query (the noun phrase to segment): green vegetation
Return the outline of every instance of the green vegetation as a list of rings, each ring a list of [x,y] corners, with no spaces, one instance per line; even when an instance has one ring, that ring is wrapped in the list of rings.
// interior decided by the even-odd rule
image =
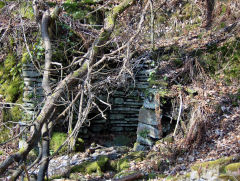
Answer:
[[[96,174],[101,175],[104,173],[102,172],[106,170],[106,167],[109,160],[108,157],[104,156],[100,156],[97,160],[97,161],[90,162],[92,161],[87,161],[79,165],[75,166],[71,169],[71,173],[80,172],[84,174],[98,173]]]
[[[4,153],[1,149],[0,151],[0,155],[3,155]]]
[[[21,62],[18,62],[15,57],[14,54],[11,53],[10,52],[3,63],[0,63],[0,78],[1,76],[0,85],[0,94],[4,97],[6,102],[16,102],[21,100],[21,98],[23,90],[23,81],[21,75],[22,69],[21,71],[22,66]]]
[[[97,2],[93,0],[86,0],[84,1],[78,1],[76,2],[68,1],[64,3],[63,2],[63,7],[65,11],[75,19],[82,20],[86,20],[87,22],[88,23],[93,25],[94,24],[98,24],[102,18],[97,12],[93,14],[91,13],[90,12],[94,10],[91,6],[91,4],[95,4]]]
[[[129,166],[130,161],[134,161],[139,162],[137,161],[142,161],[144,156],[144,152],[140,151],[135,151],[137,152],[133,152],[118,160],[116,165],[116,167],[117,165],[116,170],[119,172],[128,168],[129,168],[130,164]]]
[[[0,135],[0,143],[7,141],[10,137],[10,130],[4,127],[5,128],[1,128],[0,131],[1,132]]]
[[[225,167],[226,172],[236,172],[240,170],[240,162],[236,163],[234,163],[230,164]]]
[[[52,153],[56,152],[58,149],[64,142],[67,138],[68,135],[66,133],[60,132],[54,132],[51,139],[50,144],[50,149]],[[76,143],[73,151],[79,152],[77,151],[83,152],[85,150],[84,141],[83,139],[79,138],[77,138]],[[68,148],[68,145],[67,144],[63,146],[59,152],[59,154],[62,154],[66,152]]]
[[[51,139],[50,144],[50,150],[53,152],[57,151],[57,150],[63,143],[66,139],[67,138],[67,134],[66,133],[54,132]],[[68,148],[67,143],[66,146],[65,144],[59,152],[59,154],[66,152]]]
[[[34,20],[34,14],[32,6],[32,4],[28,2],[22,2],[22,3],[19,10],[22,17],[25,18],[32,20]]]
[[[0,78],[1,76],[0,83],[0,95],[2,95],[5,102],[16,103],[21,104],[22,102],[23,90],[24,83],[23,85],[23,80],[21,76],[22,68],[22,63],[18,61],[13,53],[9,53],[4,61],[0,63]],[[3,115],[3,121],[15,121],[17,122],[22,119],[23,114],[22,109],[18,106],[13,106],[13,108],[9,109],[5,109],[2,111]],[[0,135],[2,141],[8,138],[8,131],[4,128]]]
[[[140,131],[139,134],[141,137],[146,138],[147,138],[150,131],[146,129],[144,129]]]
[[[236,38],[235,40],[232,40],[226,43],[225,43],[221,46],[212,45],[208,47],[208,51],[203,53],[200,56],[200,62],[207,71],[215,78],[223,78],[229,83],[235,80],[239,81],[240,79],[240,66],[239,61],[240,63],[240,42],[239,44],[240,39]]]
[[[0,9],[4,7],[5,5],[6,4],[2,1],[0,1]]]
[[[196,164],[191,167],[192,170],[196,171],[200,169],[201,168],[205,168],[209,169],[212,168],[219,167],[220,172],[224,170],[224,166],[225,166],[230,163],[234,161],[234,157],[225,157],[218,159],[218,160],[206,162]]]

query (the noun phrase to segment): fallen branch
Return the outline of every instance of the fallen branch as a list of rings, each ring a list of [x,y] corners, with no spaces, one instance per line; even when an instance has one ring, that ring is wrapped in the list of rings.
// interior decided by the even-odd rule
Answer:
[[[121,178],[117,179],[113,179],[113,181],[134,181],[134,180],[142,178],[144,175],[142,172],[137,172],[132,174],[131,174],[127,176],[125,176]]]

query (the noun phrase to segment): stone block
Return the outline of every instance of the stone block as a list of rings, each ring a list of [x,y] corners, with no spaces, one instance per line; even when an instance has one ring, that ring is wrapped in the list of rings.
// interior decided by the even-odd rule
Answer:
[[[138,121],[145,124],[152,125],[156,125],[154,126],[158,125],[158,122],[156,120],[156,115],[154,110],[143,108],[141,108],[139,112],[139,114]]]
[[[28,71],[30,70],[26,71],[26,70],[22,72],[23,77],[34,78],[41,76],[37,71]]]
[[[157,127],[152,126],[147,124],[144,124],[140,122],[138,123],[137,134],[139,135],[143,135],[143,134],[147,136],[145,137],[150,136],[148,137],[159,139],[160,137],[159,135],[160,133]]]
[[[96,124],[94,125],[93,125],[90,127],[91,131],[96,132],[100,132],[104,130],[104,125],[100,124]]]
[[[154,100],[150,100],[147,98],[145,99],[144,100],[143,106],[148,109],[152,109],[155,110],[156,102]]]
[[[124,99],[122,98],[115,98],[114,100],[114,104],[120,104],[120,105],[124,103]]]
[[[124,114],[110,114],[109,118],[112,120],[115,120],[124,119]]]
[[[111,131],[116,132],[118,132],[123,131],[123,127],[113,127],[112,126]]]
[[[137,135],[137,142],[141,144],[150,146],[154,145],[154,141],[152,140],[150,139],[152,138],[147,137],[145,138],[139,135]]]
[[[147,149],[147,147],[140,144],[141,143],[136,142],[134,145],[134,146],[133,150],[136,151],[146,151]]]
[[[101,124],[102,123],[106,123],[106,120],[104,119],[94,119],[93,118],[92,123],[97,123]]]

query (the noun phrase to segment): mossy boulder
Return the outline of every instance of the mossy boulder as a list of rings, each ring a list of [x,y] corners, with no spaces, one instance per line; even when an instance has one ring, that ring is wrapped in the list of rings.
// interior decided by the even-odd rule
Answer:
[[[227,165],[240,159],[240,158],[232,156],[228,157],[224,157],[213,161],[204,162],[202,163],[198,163],[192,166],[190,170],[197,171],[200,169],[201,169],[205,168],[210,169],[218,167],[220,172],[223,172],[226,165]]]
[[[109,160],[110,159],[106,156],[101,156],[95,161],[87,161],[82,163],[82,164],[75,166],[71,169],[71,173],[74,173],[79,172],[84,174],[88,174],[97,173],[98,175],[102,175],[105,170],[106,170],[107,164]]]
[[[115,168],[118,172],[122,172],[121,171],[126,169],[130,167],[130,163],[131,161],[135,161],[137,162],[142,161],[144,156],[145,156],[145,153],[142,151],[135,151],[137,152],[133,152],[116,161]],[[112,165],[114,165],[113,163]]]
[[[240,162],[236,163],[234,163],[230,164],[225,167],[225,172],[226,170],[227,175],[232,176],[237,178],[237,180],[240,180]]]

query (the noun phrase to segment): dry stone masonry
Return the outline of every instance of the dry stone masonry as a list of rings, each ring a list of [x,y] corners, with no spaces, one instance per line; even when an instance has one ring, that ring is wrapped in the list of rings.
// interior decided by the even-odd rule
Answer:
[[[23,98],[24,106],[27,111],[27,113],[26,114],[31,117],[35,116],[37,113],[41,108],[41,103],[44,97],[43,93],[42,84],[42,77],[40,73],[36,70],[33,64],[34,63],[29,62],[25,64],[23,64],[23,72],[22,70],[24,81],[24,93]]]
[[[139,63],[134,69],[135,73],[135,81],[130,82],[126,89],[125,87],[120,88],[113,93],[110,98],[110,102],[112,106],[110,110],[107,111],[107,119],[103,119],[100,115],[92,120],[90,126],[86,126],[81,129],[80,132],[83,138],[87,138],[89,131],[92,133],[100,133],[104,132],[109,133],[122,133],[137,132],[137,150],[141,150],[148,147],[151,147],[158,138],[159,140],[159,131],[157,126],[158,124],[156,120],[155,109],[155,105],[156,103],[154,98],[155,92],[159,89],[154,89],[149,86],[148,79],[150,74],[154,69],[153,63],[148,54],[147,56],[143,56],[137,59]],[[27,109],[27,113],[31,118],[36,115],[41,108],[40,104],[44,98],[43,91],[41,84],[42,82],[42,78],[41,74],[37,71],[32,63],[28,63],[23,65],[24,89],[24,97],[23,99],[25,108]],[[148,96],[146,96],[146,92],[148,92]]]

